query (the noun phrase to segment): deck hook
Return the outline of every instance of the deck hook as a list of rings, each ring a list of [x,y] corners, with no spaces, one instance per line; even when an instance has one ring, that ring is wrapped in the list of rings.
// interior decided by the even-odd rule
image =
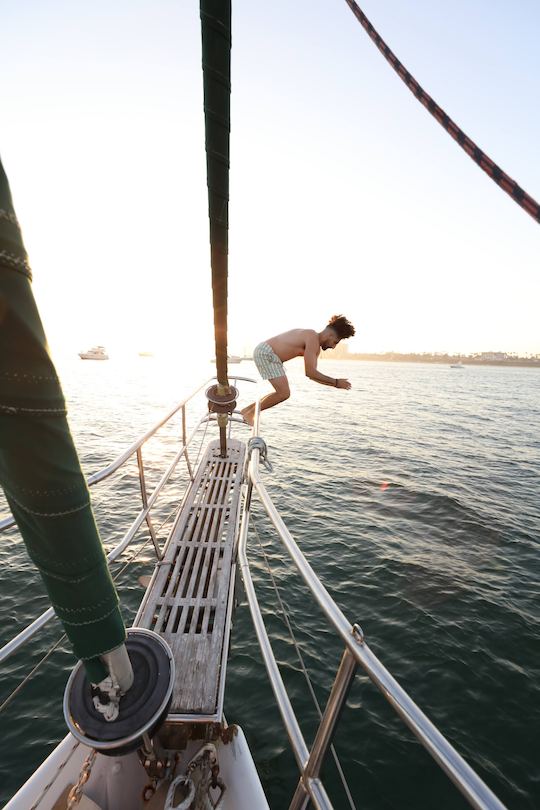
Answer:
[[[364,644],[365,640],[364,632],[363,631],[359,624],[355,623],[352,627],[352,634],[356,641],[357,641],[361,644]]]
[[[267,457],[268,450],[265,441],[260,437],[256,436],[251,438],[248,442],[248,465],[250,460],[253,449],[258,449],[260,454],[260,460],[269,472],[273,472],[273,467]]]

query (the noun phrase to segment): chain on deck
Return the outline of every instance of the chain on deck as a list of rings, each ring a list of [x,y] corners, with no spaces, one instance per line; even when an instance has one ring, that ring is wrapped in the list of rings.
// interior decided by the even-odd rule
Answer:
[[[241,487],[246,444],[229,438],[226,459],[219,456],[219,441],[211,442],[200,464],[187,498],[169,540],[163,561],[147,598],[138,625],[158,632],[171,645],[176,665],[176,674],[171,709],[171,714],[192,715],[220,715],[221,680],[224,676],[223,653],[228,646],[234,577],[232,573],[239,519]]]

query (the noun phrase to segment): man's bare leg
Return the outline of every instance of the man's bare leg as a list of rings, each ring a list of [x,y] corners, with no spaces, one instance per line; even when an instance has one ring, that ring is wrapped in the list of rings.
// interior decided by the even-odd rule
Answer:
[[[269,380],[276,392],[269,394],[262,398],[260,403],[261,411],[272,407],[284,401],[290,397],[290,390],[287,377],[284,376]],[[252,403],[241,411],[241,413],[247,423],[252,426],[254,421],[256,403]]]

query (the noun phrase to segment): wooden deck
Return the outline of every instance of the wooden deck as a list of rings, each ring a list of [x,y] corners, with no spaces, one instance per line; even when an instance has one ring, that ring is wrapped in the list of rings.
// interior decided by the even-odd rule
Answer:
[[[197,716],[215,716],[216,720],[221,720],[224,667],[229,640],[234,577],[232,573],[240,510],[240,498],[245,449],[244,442],[228,439],[227,458],[219,458],[219,441],[211,442],[200,464],[183,507],[167,545],[165,555],[149,593],[146,597],[138,625],[154,630],[167,640],[173,652],[177,669],[170,714]]]

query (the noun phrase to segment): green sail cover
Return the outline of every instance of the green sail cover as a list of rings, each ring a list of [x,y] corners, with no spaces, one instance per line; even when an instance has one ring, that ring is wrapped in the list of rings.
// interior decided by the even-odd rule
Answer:
[[[108,673],[98,656],[122,644],[125,638],[125,627],[92,510],[89,494],[66,418],[66,406],[58,377],[48,351],[46,339],[31,288],[31,272],[13,206],[7,178],[0,161],[0,481],[30,556],[40,571],[55,611],[62,623],[76,656],[84,661],[90,679],[97,683]]]

